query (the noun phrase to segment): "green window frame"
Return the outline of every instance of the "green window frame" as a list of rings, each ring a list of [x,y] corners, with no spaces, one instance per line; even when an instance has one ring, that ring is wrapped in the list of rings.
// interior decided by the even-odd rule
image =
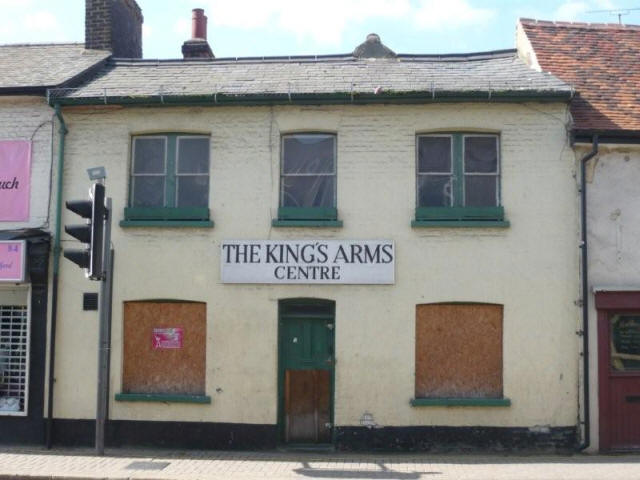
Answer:
[[[131,136],[131,161],[129,175],[129,196],[128,205],[124,211],[124,220],[120,222],[120,226],[159,226],[211,227],[214,223],[210,220],[209,201],[210,179],[210,139],[209,135],[178,133],[163,133],[159,134]],[[197,143],[192,143],[191,162],[181,163],[181,142],[192,140],[206,140],[206,149],[201,149],[207,153],[198,152]],[[152,156],[145,158],[143,153],[138,153],[138,145],[146,141],[148,146],[154,144],[159,154],[160,146],[163,153],[154,159]],[[205,201],[193,201],[193,197],[181,197],[180,186],[183,182],[189,186],[184,190],[192,193],[199,191]],[[161,192],[154,199],[138,195],[138,189],[154,187]]]
[[[300,133],[285,134],[281,136],[279,206],[277,219],[272,220],[272,226],[281,227],[339,227],[343,224],[337,217],[337,135],[332,133],[302,132]],[[326,157],[326,150],[317,149],[318,144],[331,140],[331,153]],[[305,144],[309,147],[309,156],[298,162],[298,157],[304,155]]]
[[[491,133],[457,132],[439,132],[416,135],[416,198],[415,219],[411,225],[415,227],[506,227],[510,224],[504,218],[504,210],[501,204],[501,170],[500,135]],[[489,146],[495,141],[495,157],[494,166],[486,159],[478,161],[472,153],[475,149]]]

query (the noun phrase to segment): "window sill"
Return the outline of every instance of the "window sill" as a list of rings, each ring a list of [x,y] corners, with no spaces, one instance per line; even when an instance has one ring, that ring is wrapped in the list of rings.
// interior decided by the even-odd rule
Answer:
[[[27,416],[27,412],[23,411],[10,411],[0,410],[0,417],[25,417]]]
[[[415,407],[426,406],[443,406],[447,407],[460,406],[487,407],[506,407],[511,406],[511,400],[508,398],[414,398],[416,399],[411,399],[410,404]]]
[[[508,228],[511,223],[507,220],[411,220],[411,227],[416,228]]]
[[[145,227],[194,228],[210,228],[214,226],[214,222],[210,220],[121,220],[119,223],[120,226],[125,228],[136,227]]]
[[[115,401],[144,402],[180,403],[211,404],[211,397],[204,395],[191,395],[169,394],[147,394],[125,393],[119,393],[115,395]]]
[[[337,228],[341,228],[343,224],[342,220],[300,220],[286,219],[288,220],[272,219],[272,227],[306,227]]]

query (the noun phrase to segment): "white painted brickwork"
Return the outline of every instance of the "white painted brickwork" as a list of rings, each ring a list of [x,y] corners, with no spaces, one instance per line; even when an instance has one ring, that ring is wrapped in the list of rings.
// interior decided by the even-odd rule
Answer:
[[[51,225],[48,219],[49,198],[52,154],[52,121],[53,109],[47,105],[44,97],[23,97],[0,97],[0,140],[21,140],[32,141],[31,181],[30,192],[30,217],[28,222],[0,222],[0,230],[4,230],[28,228],[42,228],[46,230],[51,230]]]
[[[637,191],[640,180],[640,147],[631,145],[600,145],[598,155],[587,164],[587,193],[589,268],[590,286],[595,287],[609,287],[640,290],[640,196]],[[599,438],[598,381],[598,355],[597,312],[595,308],[593,291],[590,295],[589,327],[591,334],[589,339],[591,420],[591,451],[597,451]],[[582,158],[591,148],[581,147],[575,150],[577,158]]]
[[[362,412],[372,412],[378,425],[421,425],[570,426],[576,424],[579,309],[573,303],[578,293],[577,202],[573,155],[565,136],[566,109],[564,104],[443,104],[424,106],[268,107],[203,108],[78,108],[64,110],[69,128],[65,174],[65,199],[84,198],[88,185],[85,168],[106,165],[108,195],[113,197],[115,264],[111,393],[121,392],[123,300],[170,298],[207,302],[206,393],[212,397],[211,405],[111,403],[110,416],[114,419],[203,421],[272,424],[276,422],[277,393],[277,300],[301,296],[336,300],[336,359],[335,424],[358,425]],[[512,400],[511,408],[414,408],[408,404],[414,393],[415,304],[450,301],[504,303],[504,394]],[[415,203],[415,134],[434,131],[499,131],[501,138],[503,204],[511,227],[504,229],[411,229]],[[386,286],[224,285],[220,282],[219,245],[225,239],[314,239],[394,239],[396,247],[396,284]],[[214,229],[122,228],[117,225],[126,206],[131,135],[167,131],[211,134],[210,205]],[[337,132],[337,197],[339,216],[345,225],[339,229],[291,229],[270,227],[278,206],[280,134],[295,131]],[[56,418],[94,418],[97,323],[95,312],[81,312],[81,293],[90,289],[80,269],[63,260],[56,365]],[[63,246],[73,245],[69,237],[64,237]]]

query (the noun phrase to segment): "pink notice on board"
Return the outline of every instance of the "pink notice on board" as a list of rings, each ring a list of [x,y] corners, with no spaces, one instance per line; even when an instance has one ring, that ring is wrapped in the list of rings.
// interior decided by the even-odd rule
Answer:
[[[154,328],[152,336],[152,349],[181,349],[183,346],[183,328]]]
[[[24,241],[0,241],[0,282],[23,282],[25,279],[25,257],[26,249]]]
[[[0,141],[0,221],[29,221],[30,176],[31,148],[31,142],[19,140]]]

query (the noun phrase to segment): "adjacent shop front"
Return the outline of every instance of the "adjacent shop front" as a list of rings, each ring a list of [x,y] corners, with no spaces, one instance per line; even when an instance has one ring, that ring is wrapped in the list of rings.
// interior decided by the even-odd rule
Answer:
[[[41,443],[44,439],[44,422],[43,418],[46,338],[47,301],[47,279],[49,244],[49,235],[45,232],[35,231],[0,232],[0,442]]]

